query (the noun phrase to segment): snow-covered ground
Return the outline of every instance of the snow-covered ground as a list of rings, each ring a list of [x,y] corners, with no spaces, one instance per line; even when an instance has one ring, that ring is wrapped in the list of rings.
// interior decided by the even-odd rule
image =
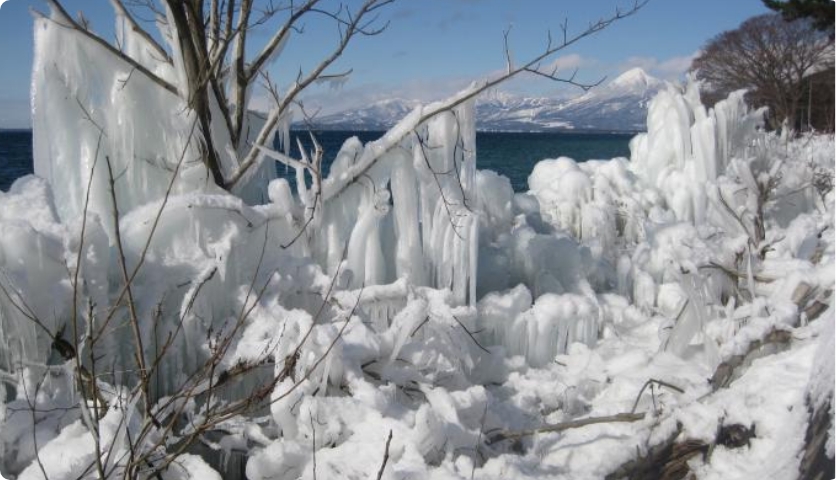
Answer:
[[[650,104],[646,132],[631,141],[631,157],[581,163],[566,158],[548,159],[534,167],[527,194],[514,194],[507,178],[475,168],[474,113],[469,103],[420,122],[436,105],[417,108],[381,139],[366,145],[348,139],[328,178],[306,184],[303,175],[317,164],[287,157],[288,151],[267,154],[299,169],[298,196],[285,180],[256,177],[242,194],[252,205],[211,185],[189,139],[191,120],[185,108],[166,104],[150,84],[123,81],[130,72],[118,64],[89,65],[79,81],[78,58],[63,58],[63,51],[87,52],[92,48],[70,33],[43,23],[37,29],[38,59],[63,73],[35,80],[36,175],[22,178],[0,196],[0,471],[5,477],[64,479],[156,475],[170,479],[231,477],[242,470],[249,479],[604,478],[746,478],[796,479],[818,410],[828,408],[826,445],[817,447],[834,458],[834,397],[835,145],[833,136],[773,134],[758,130],[763,113],[748,111],[739,92],[708,111],[700,104],[698,85],[668,86]],[[160,130],[164,143],[138,138],[142,129]],[[102,86],[123,86],[108,97],[89,94]],[[167,112],[166,117],[133,107],[139,101]],[[52,131],[73,120],[74,131]]]

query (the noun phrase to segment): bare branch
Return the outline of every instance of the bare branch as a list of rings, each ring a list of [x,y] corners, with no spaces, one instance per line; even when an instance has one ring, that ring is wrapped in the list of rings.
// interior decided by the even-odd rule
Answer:
[[[683,389],[664,381],[653,379],[652,378],[647,380],[640,390],[637,396],[633,406],[630,413],[635,413],[636,409],[644,391],[648,386],[655,384],[659,385],[663,387],[669,388],[680,393],[686,393]]]
[[[190,145],[190,141],[198,123],[198,118],[196,117],[193,122],[190,130],[184,142],[184,147],[170,179],[170,181],[154,220],[137,264],[132,271],[131,274],[120,291],[99,332],[103,332],[111,318],[115,315],[117,308],[121,303],[125,297],[128,287],[133,281],[140,270],[146,259],[151,242],[173,189],[181,167],[183,163]]]
[[[298,20],[315,7],[320,0],[308,0],[295,11],[294,11],[286,22],[265,45],[261,51],[255,58],[248,69],[247,77],[249,81],[253,80],[259,73],[269,58],[273,56],[276,51],[287,39]]]
[[[272,111],[249,152],[237,170],[225,184],[226,189],[231,189],[243,179],[248,171],[258,160],[261,151],[255,145],[265,145],[284,112],[296,99],[299,93],[321,77],[324,71],[340,57],[353,37],[359,32],[358,26],[371,12],[383,6],[393,2],[393,0],[366,0],[362,6],[358,9],[349,22],[339,43],[330,55],[304,77],[300,77],[291,88],[277,107]]]
[[[531,430],[527,430],[507,432],[502,432],[495,435],[489,442],[491,444],[506,440],[515,440],[523,437],[535,435],[540,433],[559,432],[566,430],[579,428],[594,424],[609,423],[629,423],[638,421],[644,419],[646,415],[643,413],[620,413],[615,415],[599,417],[593,417],[554,424],[550,424],[542,427]]]
[[[134,336],[135,346],[135,357],[141,382],[143,389],[147,412],[151,411],[150,397],[148,389],[149,388],[148,373],[145,361],[145,352],[142,339],[142,335],[140,331],[140,324],[132,291],[120,232],[120,216],[116,196],[112,166],[109,157],[105,157],[110,188],[114,226],[115,241],[117,248],[120,269],[125,283],[125,289],[127,294],[131,328]]]
[[[390,444],[393,437],[393,430],[390,430],[386,441],[385,450],[382,462],[376,478],[377,480],[381,480],[383,476],[387,462],[389,458],[389,454]]]

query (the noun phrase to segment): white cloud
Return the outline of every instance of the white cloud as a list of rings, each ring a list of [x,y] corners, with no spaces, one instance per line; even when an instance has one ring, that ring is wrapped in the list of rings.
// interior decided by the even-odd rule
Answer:
[[[694,59],[699,55],[699,51],[688,56],[674,57],[665,61],[660,63],[659,68],[663,73],[672,73],[683,74],[688,71]]]
[[[584,59],[578,54],[572,54],[559,57],[555,60],[549,65],[547,70],[550,71],[556,68],[559,73],[565,70],[569,70],[577,68],[584,64]]]
[[[619,65],[618,68],[621,72],[638,67],[643,69],[653,76],[668,80],[674,80],[678,81],[683,80],[685,75],[690,67],[693,60],[700,52],[695,52],[689,55],[672,57],[662,60],[652,57],[635,56],[630,57]]]

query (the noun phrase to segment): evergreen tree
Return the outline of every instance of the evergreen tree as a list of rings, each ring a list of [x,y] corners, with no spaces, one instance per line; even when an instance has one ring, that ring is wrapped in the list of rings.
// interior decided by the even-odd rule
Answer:
[[[829,29],[833,30],[835,23],[835,6],[833,0],[763,0],[763,3],[770,9],[781,13],[786,20],[792,20],[802,18],[810,18],[816,28],[824,31]]]

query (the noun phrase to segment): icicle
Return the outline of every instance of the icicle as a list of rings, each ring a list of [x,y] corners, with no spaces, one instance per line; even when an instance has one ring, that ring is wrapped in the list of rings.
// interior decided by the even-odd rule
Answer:
[[[394,167],[391,177],[391,185],[394,202],[394,227],[397,238],[397,242],[395,254],[395,268],[398,278],[407,278],[412,284],[423,285],[426,279],[425,264],[422,254],[422,248],[420,236],[420,230],[418,196],[416,177],[407,153],[400,150],[395,153]]]

